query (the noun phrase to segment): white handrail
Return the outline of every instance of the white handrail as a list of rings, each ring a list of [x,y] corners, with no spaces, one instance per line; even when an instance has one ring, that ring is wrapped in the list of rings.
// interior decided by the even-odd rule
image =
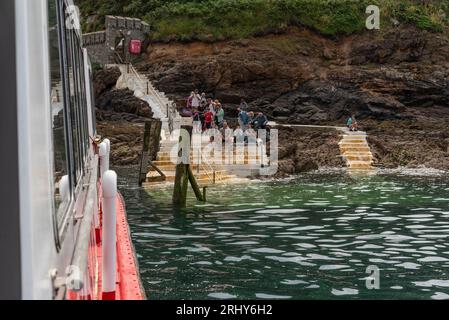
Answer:
[[[215,167],[206,160],[205,159],[201,159],[201,164],[200,166],[205,172],[209,179],[210,180],[215,184],[217,181],[218,180],[222,180],[220,176],[218,179],[216,172],[217,171]],[[210,172],[206,169],[209,169],[212,173],[212,177],[210,176]]]
[[[160,94],[157,90],[156,91],[150,82],[151,81],[144,81],[141,77],[140,75],[134,67],[134,66],[130,64],[129,67],[132,72],[136,77],[140,83],[142,92],[147,92],[147,88],[149,94],[151,91],[151,95],[155,97],[160,106],[160,107],[165,108],[160,111],[162,111],[166,108],[166,104],[163,100]]]
[[[103,259],[102,266],[102,300],[114,300],[116,292],[116,271],[117,263],[116,240],[116,208],[117,186],[117,174],[113,171],[109,170],[104,173],[102,180],[103,197],[102,201],[103,215],[103,220],[102,231],[103,235],[102,248],[102,255]]]

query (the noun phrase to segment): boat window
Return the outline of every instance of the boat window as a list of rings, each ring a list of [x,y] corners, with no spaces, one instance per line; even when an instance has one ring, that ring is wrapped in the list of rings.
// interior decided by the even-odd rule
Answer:
[[[84,67],[84,57],[82,49],[80,36],[77,30],[66,23],[67,19],[66,1],[48,0],[49,40],[51,88],[51,103],[53,130],[53,138],[55,193],[55,212],[54,216],[57,246],[61,242],[67,225],[69,208],[77,197],[77,187],[80,183],[85,170],[89,147],[86,90],[86,81]]]
[[[89,135],[88,120],[87,101],[86,78],[84,66],[85,64],[84,57],[81,45],[79,48],[80,63],[81,61],[80,68],[80,78],[81,82],[80,84],[82,101],[83,119],[83,148],[86,152],[86,156],[87,155],[87,151],[89,148]]]
[[[93,83],[93,78],[92,69],[89,64],[89,66],[88,83],[90,91],[90,98],[91,108],[90,113],[91,111],[92,124],[92,128],[90,128],[95,136],[96,133],[96,123],[95,104],[94,98]]]
[[[71,120],[74,162],[76,165],[74,169],[75,173],[75,181],[78,181],[85,167],[88,145],[87,121],[86,100],[85,94],[84,63],[80,40],[75,30],[75,29],[66,28],[65,33],[65,39],[67,43],[67,48],[66,52],[68,63],[68,74],[70,86],[70,118]]]
[[[49,60],[51,92],[51,109],[52,129],[53,151],[54,202],[55,222],[55,227],[58,229],[63,222],[71,199],[71,187],[70,178],[68,174],[69,170],[67,135],[67,116],[64,107],[64,95],[62,73],[63,70],[60,57],[60,46],[58,29],[57,8],[56,1],[50,0],[48,5]]]
[[[72,148],[74,160],[74,166],[72,174],[73,174],[77,183],[81,175],[82,161],[81,148],[79,147],[81,138],[80,135],[79,119],[80,115],[79,114],[77,88],[76,70],[77,62],[75,56],[75,35],[72,29],[65,28],[66,53],[67,61],[69,85],[70,107],[70,114],[72,137]]]
[[[84,61],[80,44],[79,40],[76,36],[75,49],[75,58],[77,62],[76,67],[77,65],[76,72],[77,96],[79,115],[79,122],[80,146],[79,144],[80,149],[82,162],[85,163],[87,156],[88,141],[87,138],[87,122],[86,105],[85,90],[84,67]]]

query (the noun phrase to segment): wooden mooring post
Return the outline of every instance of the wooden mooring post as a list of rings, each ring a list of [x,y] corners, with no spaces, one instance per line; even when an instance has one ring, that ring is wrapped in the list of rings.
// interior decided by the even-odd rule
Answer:
[[[138,183],[140,185],[147,180],[147,177],[149,166],[152,166],[161,176],[161,181],[165,180],[165,175],[151,162],[155,158],[159,149],[160,138],[162,123],[160,120],[153,119],[145,122],[145,125],[143,141],[143,146],[141,156],[140,166],[139,173],[139,179]]]
[[[188,186],[189,180],[191,185],[196,196],[197,200],[204,202],[204,198],[197,183],[190,166],[190,152],[191,142],[193,127],[192,125],[181,125],[181,133],[179,138],[178,151],[178,157],[181,156],[183,161],[177,164],[176,169],[174,187],[173,194],[173,198],[172,198],[174,206],[181,208],[186,208],[186,203]],[[183,131],[185,136],[183,138]],[[185,134],[187,132],[188,138]],[[182,151],[183,155],[180,155]]]

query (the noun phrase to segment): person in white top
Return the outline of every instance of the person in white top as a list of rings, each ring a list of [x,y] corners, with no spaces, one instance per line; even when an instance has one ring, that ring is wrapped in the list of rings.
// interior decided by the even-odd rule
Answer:
[[[195,90],[194,94],[192,98],[192,108],[194,108],[199,109],[200,105],[201,97],[198,93],[198,90]]]

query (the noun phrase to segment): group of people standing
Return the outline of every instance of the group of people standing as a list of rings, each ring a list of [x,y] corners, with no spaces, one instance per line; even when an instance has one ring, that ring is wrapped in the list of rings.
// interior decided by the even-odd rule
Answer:
[[[188,97],[186,105],[181,111],[181,116],[186,117],[192,117],[194,122],[200,125],[196,129],[200,131],[205,131],[209,129],[216,128],[220,128],[223,126],[224,118],[225,114],[222,105],[218,99],[214,100],[207,98],[205,93],[199,94],[198,90],[196,90],[191,92],[190,96]]]
[[[268,125],[268,120],[266,116],[262,112],[258,112],[257,115],[253,112],[247,112],[245,108],[246,103],[242,98],[242,102],[237,110],[238,112],[238,124],[240,128],[244,131],[251,129],[257,130],[262,129],[266,129],[267,123]]]
[[[225,117],[225,112],[221,102],[217,99],[214,100],[207,97],[205,93],[199,94],[197,88],[194,92],[193,90],[188,98],[185,106],[181,111],[181,116],[186,117],[192,117],[194,124],[194,129],[200,132],[203,132],[209,129],[217,129],[223,132],[228,129],[232,129],[224,119]],[[256,131],[260,129],[265,129],[267,125],[268,121],[267,117],[261,112],[256,113],[252,112],[248,112],[248,105],[244,98],[241,98],[240,106],[237,108],[238,116],[238,124],[234,129],[237,134],[241,133],[245,135],[248,130]]]

